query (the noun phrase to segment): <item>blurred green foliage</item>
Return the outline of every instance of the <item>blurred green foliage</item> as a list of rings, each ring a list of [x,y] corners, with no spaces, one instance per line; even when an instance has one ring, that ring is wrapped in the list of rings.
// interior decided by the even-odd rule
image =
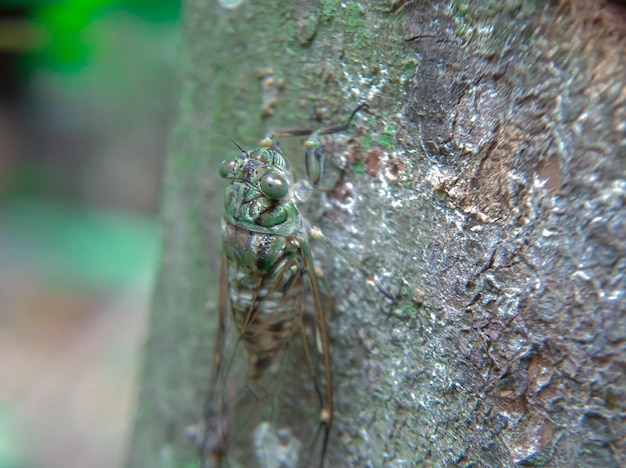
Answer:
[[[177,23],[180,13],[180,0],[60,0],[56,1],[46,0],[11,0],[4,5],[27,8],[29,15],[29,19],[37,32],[32,52],[27,56],[26,67],[42,66],[56,70],[78,71],[88,63],[93,53],[98,50],[98,35],[90,33],[97,24],[115,13],[124,12],[146,22],[167,25],[173,25]]]
[[[11,427],[14,419],[12,408],[4,402],[0,401],[0,468],[14,468],[19,466],[19,448]]]
[[[159,241],[158,227],[154,221],[120,213],[86,210],[60,204],[22,201],[0,203],[2,218],[0,222],[0,257],[10,264],[12,258],[23,266],[32,265],[42,283],[53,284],[60,288],[79,290],[94,288],[123,290],[135,288],[151,276]]]
[[[138,174],[155,181],[159,176],[159,156],[148,157],[161,151],[155,144],[155,134],[163,133],[169,109],[167,102],[173,78],[181,0],[3,0],[0,8],[22,13],[5,21],[5,36],[19,34],[20,44],[6,40],[11,53],[18,56],[26,91],[21,103],[23,128],[13,137],[27,140],[0,165],[0,257],[18,252],[15,263],[32,267],[42,282],[68,286],[115,288],[135,287],[151,269],[157,253],[158,230],[153,211],[137,209],[131,198],[155,197],[146,187],[159,184],[140,179],[135,193],[127,189],[121,202],[114,197],[131,184],[132,176],[124,180],[119,174]],[[13,148],[0,147],[6,153]]]
[[[78,157],[65,148],[50,155],[62,143],[91,140],[112,141],[125,139],[134,145],[127,134],[143,125],[155,125],[167,118],[167,92],[172,85],[180,12],[180,0],[3,0],[0,11],[13,12],[0,23],[0,49],[16,57],[12,66],[26,90],[21,99],[20,114],[27,117],[26,131],[16,132],[17,137],[25,136],[29,142],[21,144],[22,153],[15,155],[3,166],[0,157],[0,198],[11,196],[80,198],[76,181],[85,176],[82,170],[104,150],[86,145],[78,163],[71,162],[73,172],[68,172],[67,161]],[[44,146],[53,138],[57,138],[50,148]],[[25,150],[36,156],[23,157]],[[135,164],[129,159],[121,163]],[[49,139],[40,138],[43,132]]]
[[[89,297],[93,300],[77,302],[86,314],[109,313],[119,296],[144,298],[157,260],[159,244],[159,226],[155,214],[161,165],[167,121],[174,98],[174,79],[180,0],[0,0],[0,34],[1,70],[9,72],[0,79],[0,267],[0,293],[18,285],[36,298],[38,291],[61,291],[63,295],[45,295],[46,300],[59,300],[57,311],[64,307],[63,299],[70,297]],[[0,387],[0,468],[39,466],[77,466],[63,463],[65,453],[47,447],[54,430],[44,416],[25,416],[33,394],[46,393],[39,389],[58,379],[32,375],[20,379],[21,385],[5,385]],[[50,336],[45,329],[52,315],[47,302],[11,300],[8,294],[0,294],[1,337],[13,336],[4,343],[21,343],[21,337],[41,327],[44,342]],[[120,451],[121,435],[111,444],[112,427],[107,413],[90,436],[76,439],[88,442],[82,454],[91,458],[84,466],[102,466],[102,454]],[[11,372],[21,372],[45,353],[25,351],[21,345],[3,349],[4,362],[15,362],[4,381],[13,384]],[[90,415],[102,412],[100,391],[80,402],[80,410]],[[63,421],[70,434],[78,434],[80,419],[72,415]],[[107,378],[106,367],[90,354],[99,379]],[[64,352],[54,353],[52,368],[61,369]],[[122,406],[128,395],[115,393]],[[120,349],[120,342],[110,343],[112,351]],[[69,393],[77,382],[70,380]],[[140,304],[133,313],[143,313]],[[134,357],[124,354],[125,362]]]

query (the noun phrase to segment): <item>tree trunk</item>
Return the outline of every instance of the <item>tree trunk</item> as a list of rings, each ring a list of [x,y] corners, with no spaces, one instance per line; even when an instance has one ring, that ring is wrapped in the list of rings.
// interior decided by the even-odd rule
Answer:
[[[129,449],[128,466],[196,466],[197,454],[184,429],[199,419],[206,394],[214,333],[223,185],[216,171],[221,160],[238,154],[229,139],[250,150],[271,130],[308,126],[309,109],[319,126],[340,123],[360,103],[367,100],[369,112],[358,115],[348,133],[327,138],[328,150],[346,163],[342,177],[309,217],[339,246],[366,265],[399,299],[391,304],[333,252],[318,245],[313,253],[323,267],[335,308],[329,320],[336,416],[328,454],[331,466],[512,466],[516,464],[562,466],[626,466],[626,352],[626,62],[624,6],[598,1],[506,2],[370,1],[223,2],[186,2],[179,116],[173,133],[164,186],[162,262],[155,294],[135,431]],[[301,139],[280,141],[291,162],[302,159]]]

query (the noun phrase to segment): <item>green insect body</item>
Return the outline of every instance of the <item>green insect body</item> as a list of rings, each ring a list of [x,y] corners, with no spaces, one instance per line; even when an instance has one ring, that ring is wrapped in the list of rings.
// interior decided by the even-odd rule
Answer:
[[[318,229],[310,227],[300,213],[297,205],[306,200],[323,175],[325,157],[318,136],[345,131],[356,113],[362,106],[358,106],[345,125],[316,130],[298,130],[276,133],[283,136],[307,135],[305,158],[308,181],[294,181],[288,163],[277,146],[267,139],[261,147],[249,152],[242,149],[239,156],[220,165],[220,176],[228,181],[223,222],[223,248],[218,305],[218,327],[214,347],[213,363],[203,421],[190,435],[198,442],[203,468],[209,455],[218,467],[225,456],[229,459],[228,466],[248,466],[256,460],[261,466],[323,466],[333,419],[332,378],[326,319],[330,305],[322,299],[309,244],[309,236],[320,239],[373,282],[386,297],[393,298],[362,266],[330,243]],[[280,384],[269,369],[280,355],[282,359],[281,370],[287,368],[285,379],[309,379],[308,388],[317,401],[317,414],[312,414],[310,404],[301,405],[302,427],[289,427],[289,418],[282,418],[283,403],[301,397],[288,382]],[[246,350],[247,382],[233,385],[232,363],[237,359],[239,344]],[[282,352],[299,335],[301,343],[299,357],[285,358]],[[259,411],[260,417],[250,417],[248,407],[258,405],[262,402],[272,408]],[[237,452],[239,444],[253,444],[244,437],[255,439],[253,450]],[[236,342],[229,341],[229,327],[235,330]],[[284,427],[295,434],[288,443]],[[279,447],[270,454],[265,445]],[[305,454],[301,447],[308,444]]]

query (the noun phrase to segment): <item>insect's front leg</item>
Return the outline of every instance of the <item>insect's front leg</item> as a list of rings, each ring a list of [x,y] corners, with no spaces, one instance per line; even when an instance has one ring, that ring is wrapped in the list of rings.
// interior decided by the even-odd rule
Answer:
[[[360,110],[368,107],[367,103],[362,103],[352,112],[345,124],[323,128],[314,131],[307,129],[285,130],[275,132],[271,137],[265,139],[263,145],[270,146],[273,136],[301,136],[308,135],[305,145],[305,163],[308,179],[313,186],[317,186],[323,177],[326,159],[324,148],[320,141],[320,136],[343,132],[347,130],[355,116]]]
[[[311,133],[305,143],[305,161],[308,178],[313,185],[317,186],[323,176],[326,158],[324,151],[324,147],[319,140],[319,135],[326,135],[343,132],[347,130],[356,113],[362,109],[367,107],[367,103],[362,103],[353,111],[345,124],[337,126],[319,129]]]

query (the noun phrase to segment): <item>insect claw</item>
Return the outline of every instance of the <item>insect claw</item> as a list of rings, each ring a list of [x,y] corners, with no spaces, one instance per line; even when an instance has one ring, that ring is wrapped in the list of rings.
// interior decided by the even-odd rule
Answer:
[[[320,422],[325,425],[329,423],[331,416],[329,412],[326,408],[323,408],[320,412]]]

